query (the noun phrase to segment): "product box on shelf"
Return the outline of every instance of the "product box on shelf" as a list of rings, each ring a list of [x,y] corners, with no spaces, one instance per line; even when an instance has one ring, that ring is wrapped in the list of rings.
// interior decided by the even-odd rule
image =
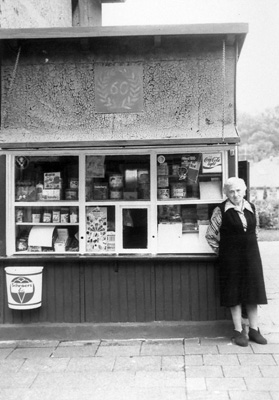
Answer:
[[[66,189],[65,192],[65,200],[77,200],[78,198],[78,189]]]
[[[66,251],[66,247],[69,240],[69,233],[67,228],[58,228],[57,231],[57,237],[54,243],[54,248],[55,252],[64,252]]]
[[[138,192],[136,191],[124,191],[123,194],[123,199],[126,200],[137,200],[138,198]]]
[[[62,188],[62,184],[61,173],[59,172],[47,172],[49,173],[44,173],[44,188],[47,189],[60,189]]]
[[[104,200],[108,199],[108,183],[93,182],[93,196],[94,200]]]
[[[49,200],[47,201],[54,200],[61,200],[61,189],[43,189],[42,194],[42,200]]]
[[[79,183],[78,178],[70,178],[69,181],[69,188],[72,189],[78,189],[79,185]]]
[[[50,212],[44,211],[43,216],[43,223],[50,223],[52,220],[52,213]]]

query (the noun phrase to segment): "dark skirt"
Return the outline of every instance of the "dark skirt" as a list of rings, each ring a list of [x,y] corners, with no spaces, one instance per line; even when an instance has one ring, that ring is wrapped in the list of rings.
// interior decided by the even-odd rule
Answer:
[[[229,307],[241,304],[267,304],[267,300],[265,288],[262,264],[258,245],[256,235],[252,233],[244,233],[240,235],[231,235],[230,239],[224,243],[220,242],[219,266],[220,288],[220,297],[221,305]]]

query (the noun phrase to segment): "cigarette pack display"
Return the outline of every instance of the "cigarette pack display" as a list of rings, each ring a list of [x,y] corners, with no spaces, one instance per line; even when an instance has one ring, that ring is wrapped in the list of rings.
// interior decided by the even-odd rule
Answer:
[[[60,219],[61,223],[68,223],[69,221],[69,210],[68,208],[62,207],[61,210]]]
[[[52,215],[51,212],[44,212],[43,215],[43,223],[50,223],[52,219]]]
[[[60,221],[60,211],[58,210],[53,210],[52,215],[52,221],[55,223],[59,223]]]

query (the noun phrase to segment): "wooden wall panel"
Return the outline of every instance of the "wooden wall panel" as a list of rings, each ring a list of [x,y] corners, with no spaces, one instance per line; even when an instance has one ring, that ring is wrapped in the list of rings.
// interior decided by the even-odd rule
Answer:
[[[2,260],[0,271],[0,323],[13,324],[44,322],[56,323],[129,322],[162,321],[201,321],[227,319],[226,311],[219,306],[219,294],[217,282],[216,267],[212,262],[168,260],[127,260],[61,261],[50,261],[40,264],[44,266],[43,274],[42,305],[39,309],[27,310],[13,310],[8,308],[7,299],[4,267],[8,264]],[[9,265],[38,265],[38,261],[18,260]]]
[[[123,262],[101,262],[93,267],[88,264],[85,268],[85,322],[126,322],[151,321],[155,319],[154,308],[154,304],[151,285],[152,281],[151,275],[152,271],[152,263],[149,267],[142,262],[121,261]]]
[[[0,194],[0,256],[5,256],[6,252],[6,191],[1,189]],[[4,188],[6,187],[6,156],[2,155],[0,157],[0,177],[1,187]],[[0,76],[1,78],[1,74],[0,72]],[[0,86],[1,88],[1,83]]]
[[[166,262],[157,263],[155,268],[156,296],[156,320],[172,320],[201,321],[221,319],[227,318],[225,312],[219,310],[219,295],[215,267],[212,263],[200,262],[175,262]]]

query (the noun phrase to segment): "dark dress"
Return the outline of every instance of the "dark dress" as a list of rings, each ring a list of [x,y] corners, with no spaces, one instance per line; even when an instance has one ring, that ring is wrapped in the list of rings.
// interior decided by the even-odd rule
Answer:
[[[220,206],[222,217],[222,225],[220,229],[219,264],[221,306],[231,307],[241,304],[267,304],[266,294],[263,273],[262,264],[256,236],[256,222],[255,209],[254,205],[250,203],[254,213],[245,208],[244,213],[247,223],[247,229],[245,233],[241,220],[237,211],[231,208],[224,212],[226,200]]]

